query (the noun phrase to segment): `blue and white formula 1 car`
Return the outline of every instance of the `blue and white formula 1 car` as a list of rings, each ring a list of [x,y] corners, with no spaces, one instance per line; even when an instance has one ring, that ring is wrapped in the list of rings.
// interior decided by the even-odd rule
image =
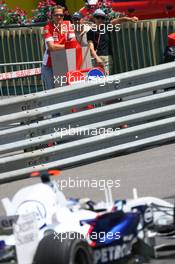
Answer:
[[[41,176],[42,183],[23,188],[16,193],[11,201],[7,198],[1,200],[8,216],[0,218],[0,263],[4,263],[16,260],[18,264],[76,264],[129,263],[143,263],[145,257],[156,257],[158,251],[164,248],[156,245],[156,236],[173,237],[175,233],[175,228],[174,205],[160,199],[149,197],[137,198],[136,191],[133,199],[126,201],[120,200],[112,201],[111,190],[105,190],[106,202],[95,203],[87,199],[71,199],[67,200],[64,195],[59,189],[55,180],[50,180],[50,175],[58,175],[59,171],[52,170],[40,173],[35,172],[32,176]]]

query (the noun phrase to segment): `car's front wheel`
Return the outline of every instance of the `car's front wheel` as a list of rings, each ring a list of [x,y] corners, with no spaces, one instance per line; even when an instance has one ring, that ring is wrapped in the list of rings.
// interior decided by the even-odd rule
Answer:
[[[87,242],[82,238],[80,234],[76,233],[70,235],[70,233],[66,233],[62,234],[54,235],[56,234],[50,234],[46,236],[41,240],[39,244],[35,255],[34,258],[33,264],[92,264],[93,262],[92,256],[92,252]]]

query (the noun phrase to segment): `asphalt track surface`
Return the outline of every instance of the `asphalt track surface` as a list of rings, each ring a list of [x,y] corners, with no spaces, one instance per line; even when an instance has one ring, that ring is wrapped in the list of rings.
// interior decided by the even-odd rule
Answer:
[[[73,168],[63,171],[61,176],[59,178],[59,184],[67,185],[63,191],[67,197],[88,197],[96,201],[100,201],[105,199],[104,192],[99,188],[104,182],[99,180],[120,180],[120,187],[113,187],[113,199],[120,199],[132,198],[132,192],[133,188],[137,188],[139,196],[153,196],[171,200],[175,199],[175,143],[171,144],[162,146],[122,156],[112,158],[94,163]],[[0,199],[4,197],[11,197],[20,188],[24,186],[30,185],[39,181],[39,179],[29,179],[2,185],[0,187]],[[152,264],[175,264],[175,255],[174,257],[152,261]],[[84,180],[89,179],[89,186],[79,188],[80,180]],[[69,179],[75,180],[74,184],[75,186],[69,184]],[[92,185],[93,180],[97,180],[96,184],[98,188]],[[1,204],[0,206],[0,215],[4,214]],[[62,181],[66,179],[66,182]]]

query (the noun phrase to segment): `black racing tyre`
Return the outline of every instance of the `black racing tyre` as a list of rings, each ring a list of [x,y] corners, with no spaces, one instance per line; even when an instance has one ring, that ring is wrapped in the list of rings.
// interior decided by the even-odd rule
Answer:
[[[52,233],[44,237],[40,242],[37,249],[34,257],[33,264],[92,264],[93,262],[92,252],[91,249],[86,241],[82,238],[80,234],[76,233],[65,233],[56,235]],[[61,239],[62,236],[65,239]]]

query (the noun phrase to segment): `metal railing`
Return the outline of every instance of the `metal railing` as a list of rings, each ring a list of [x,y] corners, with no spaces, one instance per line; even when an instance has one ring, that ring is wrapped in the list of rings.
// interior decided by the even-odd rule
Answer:
[[[129,23],[122,24],[120,32],[112,32],[112,40],[114,64],[115,73],[120,73],[156,65],[162,63],[164,51],[167,44],[167,37],[169,33],[175,32],[175,23],[174,19],[160,19],[158,20],[153,20],[139,21],[137,24]],[[22,69],[27,69],[23,66],[21,69],[22,62],[39,62],[42,60],[43,52],[43,36],[42,38],[43,27],[27,27],[23,28],[10,28],[1,29],[0,34],[0,43],[1,57],[0,61],[1,65],[0,69],[0,73],[4,73]],[[12,80],[0,81],[1,94],[8,95],[15,95],[38,91],[44,89],[42,86],[40,76],[34,78],[30,77],[23,80],[19,79],[18,81],[13,79]],[[17,62],[21,64],[18,67],[14,65],[13,68],[6,64],[10,63],[15,64]],[[29,63],[27,63],[25,67],[29,68]],[[21,86],[23,81],[24,81],[25,87]]]
[[[144,85],[145,83],[149,83],[157,81],[161,81],[157,83],[158,87],[164,86],[165,87],[169,85],[169,83],[174,76],[174,63],[162,64],[164,65],[155,66],[133,71],[114,75],[104,80],[98,80],[98,86],[96,82],[95,82],[72,85],[73,86],[59,87],[51,90],[27,95],[28,96],[22,96],[15,98],[11,98],[1,101],[0,102],[1,110],[0,115],[8,115],[15,112],[15,117],[17,112],[25,111],[39,107],[49,106],[51,102],[53,104],[72,100],[73,99],[78,99],[90,96],[102,94],[108,92],[116,91],[123,88],[129,88],[135,86],[137,86],[135,89],[135,93],[137,93],[138,87],[138,85]],[[150,90],[153,89],[152,84],[150,84]],[[145,86],[139,88],[141,89],[145,89]],[[126,94],[126,89],[122,91]],[[27,119],[26,112],[24,113],[24,114]],[[130,91],[127,95],[129,96]],[[47,111],[47,109],[44,110]]]
[[[94,160],[127,151],[138,149],[155,144],[163,143],[175,139],[175,89],[175,79],[174,75],[175,69],[175,62],[112,76],[114,79],[104,85],[104,79],[98,83],[94,82],[82,83],[51,90],[28,95],[5,99],[0,101],[0,124],[1,128],[0,133],[0,183],[23,178],[31,172],[35,170],[43,170],[57,167],[62,168]],[[83,109],[90,104],[102,105],[90,110],[72,113],[71,108]],[[126,122],[130,127],[121,129]],[[116,102],[116,98],[122,98],[122,101]],[[112,99],[113,103],[109,103]]]
[[[43,48],[42,27],[35,27],[31,27],[13,28],[5,28],[0,30],[0,48],[1,52],[0,67],[0,74],[4,73],[4,76],[13,72],[18,71],[23,71],[29,69],[41,67],[41,62],[43,54]],[[14,78],[9,79],[5,80],[0,80],[0,90],[1,98],[8,96],[11,96],[31,93],[44,90],[44,87],[41,78],[41,74],[36,76],[20,77],[18,79]]]
[[[41,69],[42,61],[37,61],[33,62],[20,62],[12,63],[0,64],[0,91],[1,99],[12,96],[23,95],[31,93],[34,93],[45,90],[45,87],[43,82],[41,78]]]
[[[168,36],[170,33],[175,32],[175,19],[156,19],[154,20],[149,20],[141,21],[136,24],[130,23],[126,23],[121,25],[121,29],[118,33],[113,33],[112,37],[113,55],[114,59],[115,73],[119,73],[133,70],[160,64],[163,62],[163,56],[166,46],[167,46]]]

